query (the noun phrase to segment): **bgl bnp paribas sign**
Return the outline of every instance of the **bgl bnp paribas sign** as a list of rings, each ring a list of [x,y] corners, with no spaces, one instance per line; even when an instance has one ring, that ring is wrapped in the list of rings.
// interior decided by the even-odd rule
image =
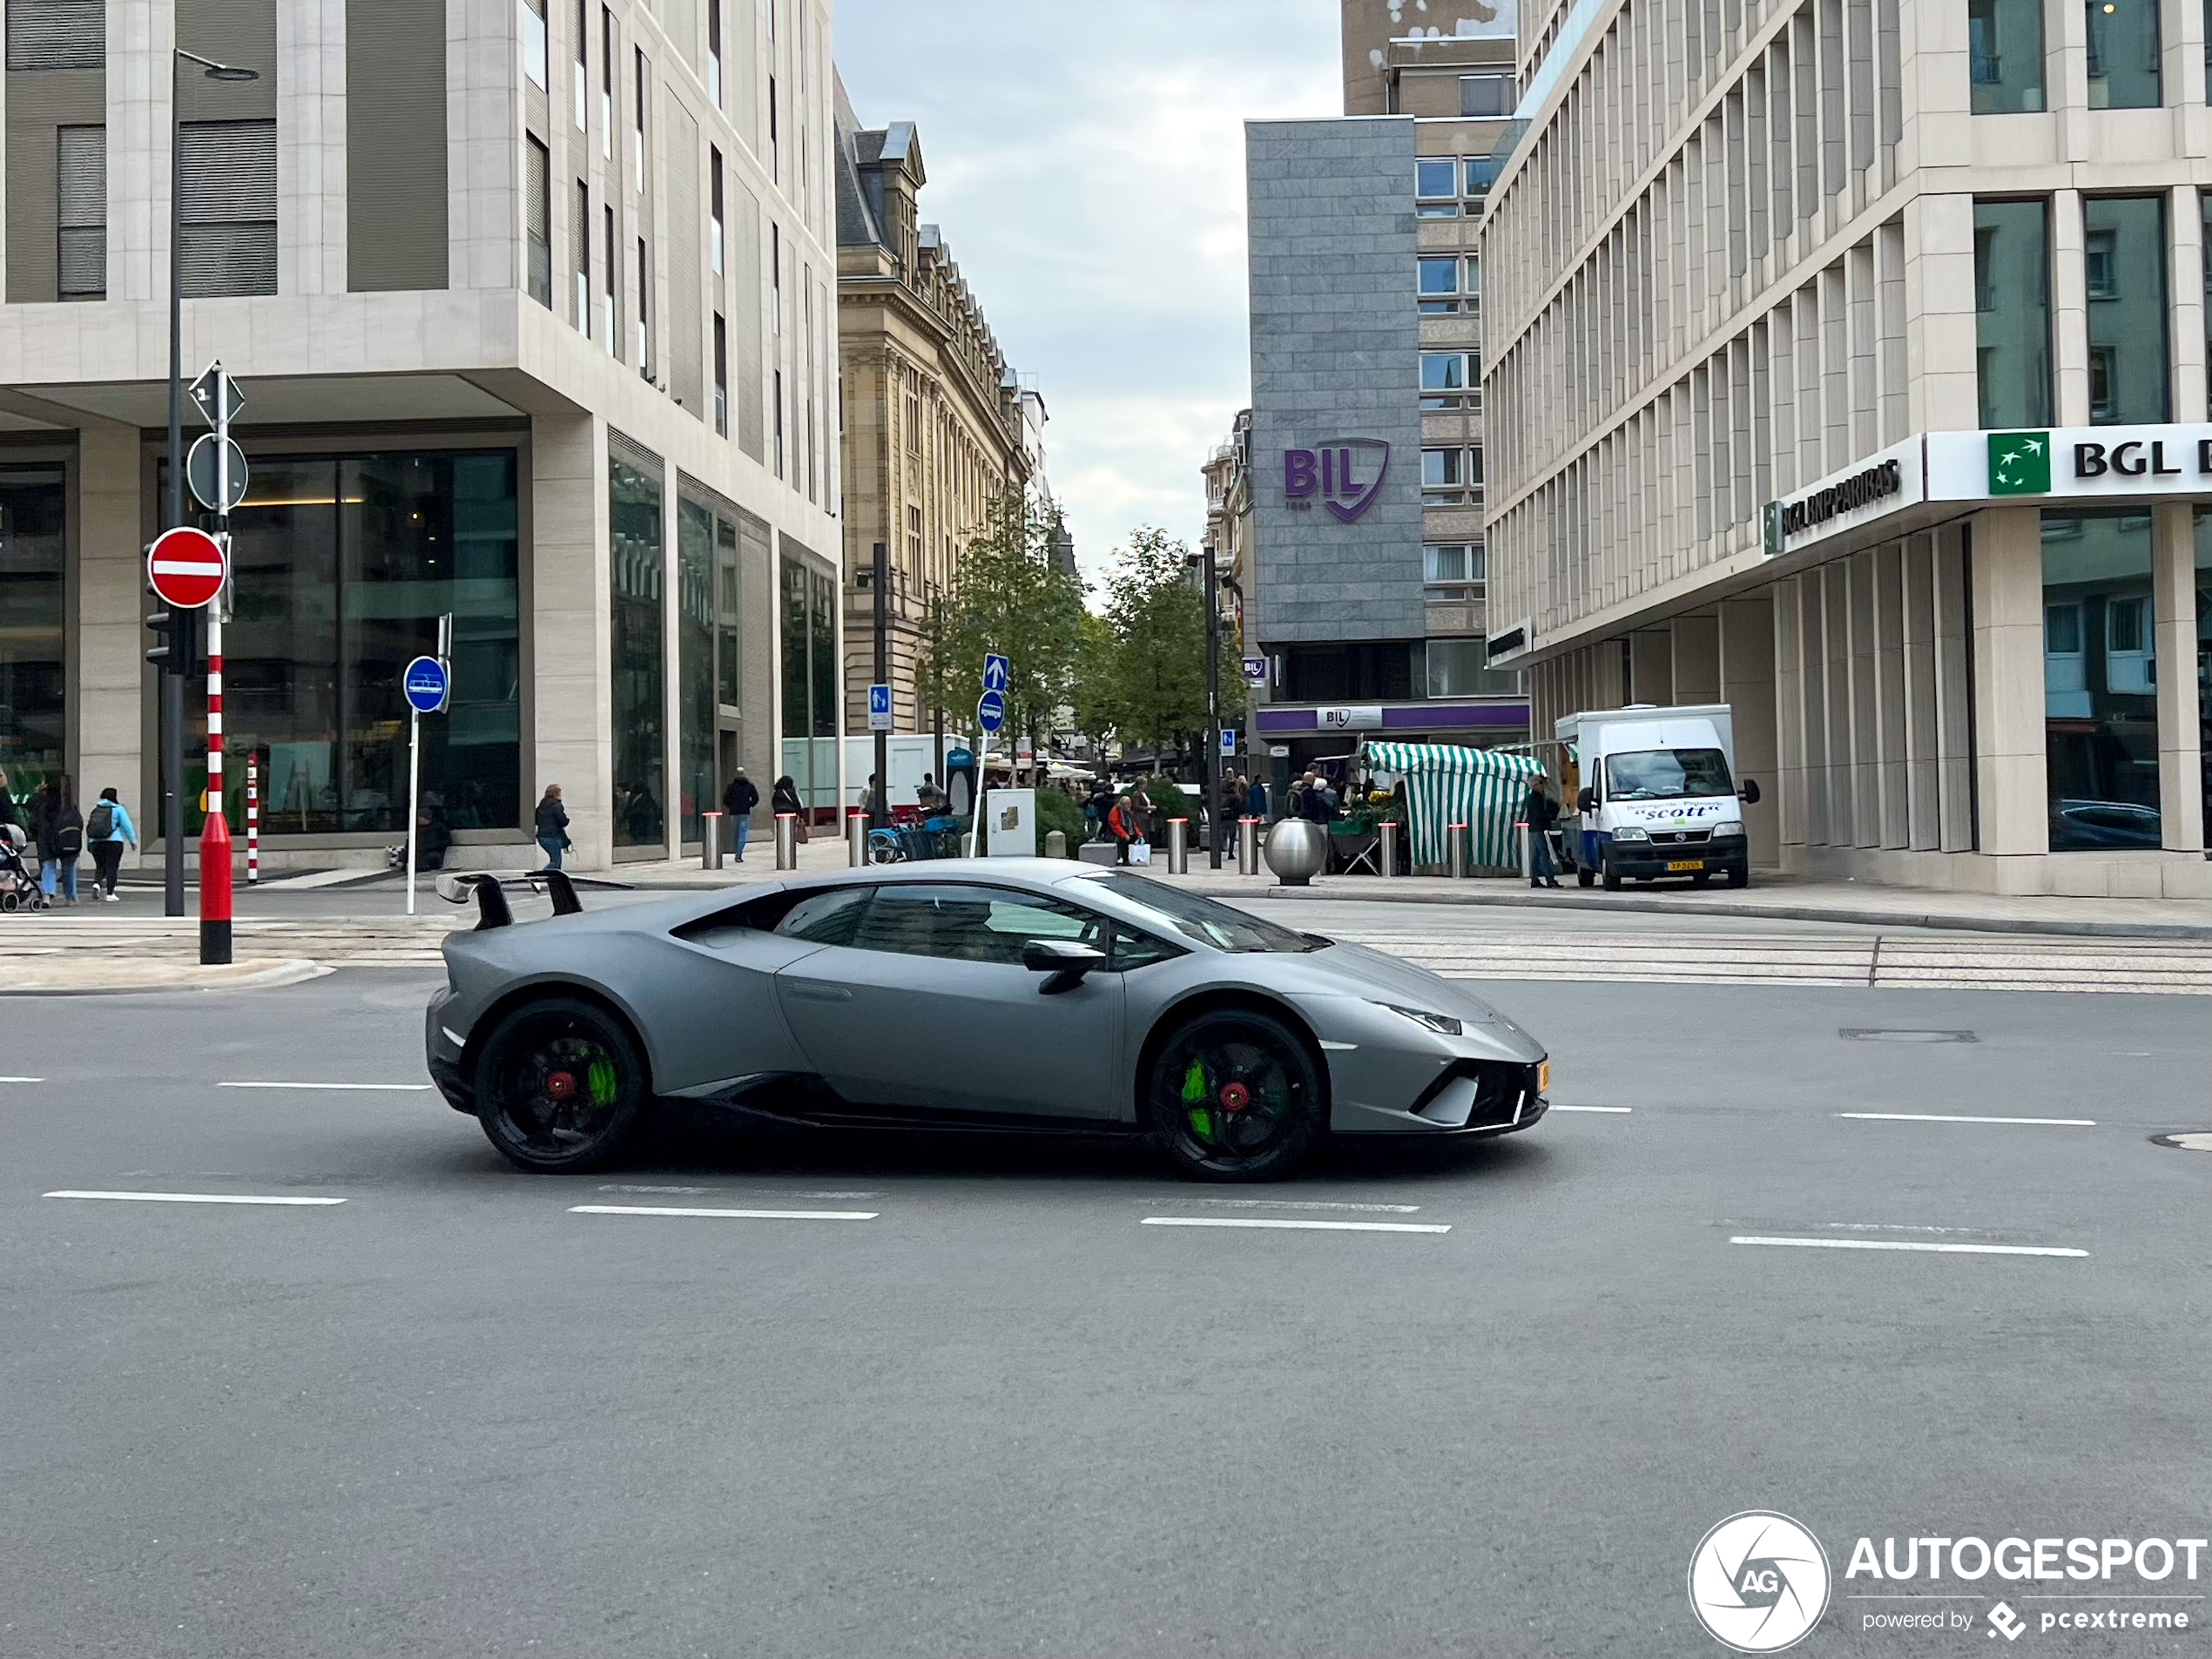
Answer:
[[[1287,448],[1284,453],[1284,489],[1286,503],[1294,508],[1309,508],[1318,500],[1337,518],[1347,523],[1355,522],[1372,505],[1387,475],[1391,453],[1389,442],[1372,438],[1334,439],[1313,448]]]

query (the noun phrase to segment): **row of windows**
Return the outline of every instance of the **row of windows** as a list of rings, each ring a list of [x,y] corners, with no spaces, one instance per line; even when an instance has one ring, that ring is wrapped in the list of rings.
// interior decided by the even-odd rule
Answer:
[[[1426,158],[1416,160],[1415,197],[1417,218],[1478,217],[1501,165],[1488,157],[1473,158]]]
[[[1967,0],[1971,109],[1975,114],[2039,111],[2047,108],[2047,47],[2043,0]],[[2091,108],[2159,107],[2162,101],[2159,0],[2084,0],[2088,104]],[[2207,25],[2212,25],[2212,3],[2206,5]]]

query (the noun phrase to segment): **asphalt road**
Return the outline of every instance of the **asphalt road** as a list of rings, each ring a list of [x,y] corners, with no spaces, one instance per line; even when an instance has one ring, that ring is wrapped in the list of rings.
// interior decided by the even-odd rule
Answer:
[[[1868,1632],[1844,1561],[1858,1535],[2204,1536],[2212,1512],[2212,1455],[2204,1436],[2212,1157],[2155,1146],[2154,1133],[2208,1126],[2212,1028],[2202,998],[1727,986],[1494,985],[1495,1001],[1553,1044],[1560,1105],[1533,1133],[1501,1143],[1338,1151],[1306,1180],[1255,1191],[1183,1185],[1127,1150],[1001,1143],[662,1138],[630,1170],[588,1178],[523,1177],[428,1091],[223,1088],[225,1082],[420,1084],[421,973],[355,969],[279,992],[3,1003],[0,1096],[0,1654],[1668,1655],[1723,1652],[1693,1622],[1683,1584],[1693,1547],[1724,1515],[1769,1507],[1804,1521],[1831,1554],[1836,1598],[1798,1654],[1993,1654],[1993,1637]],[[2204,1602],[2186,1635],[2033,1634],[2021,1652],[2204,1653]],[[343,1199],[323,1206],[211,1205],[43,1197],[63,1189]],[[872,1220],[772,1220],[573,1213],[575,1204],[855,1212]],[[2052,1256],[1733,1244],[1741,1237],[2080,1251]],[[1157,1226],[1146,1219],[1349,1221],[1450,1229],[1431,1233]],[[2086,1124],[1950,1123],[1838,1116],[1846,1111],[2094,1120]],[[2083,1587],[1981,1583],[1955,1606],[1978,1620],[1998,1595]],[[1973,1033],[1973,1042],[1844,1039],[1859,1028]]]

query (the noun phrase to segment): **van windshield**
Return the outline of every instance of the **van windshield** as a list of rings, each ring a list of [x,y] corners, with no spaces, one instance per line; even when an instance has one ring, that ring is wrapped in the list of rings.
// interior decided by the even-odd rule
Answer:
[[[1668,749],[1615,754],[1607,759],[1608,797],[1611,801],[1731,796],[1736,792],[1726,759],[1717,748]]]

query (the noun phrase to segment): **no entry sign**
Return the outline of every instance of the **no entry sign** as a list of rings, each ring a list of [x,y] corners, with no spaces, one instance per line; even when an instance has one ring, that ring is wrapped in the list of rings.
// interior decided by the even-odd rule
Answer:
[[[166,531],[150,547],[147,562],[150,584],[159,597],[173,608],[195,609],[206,606],[220,592],[227,570],[223,549],[213,537],[197,529],[180,527]]]

